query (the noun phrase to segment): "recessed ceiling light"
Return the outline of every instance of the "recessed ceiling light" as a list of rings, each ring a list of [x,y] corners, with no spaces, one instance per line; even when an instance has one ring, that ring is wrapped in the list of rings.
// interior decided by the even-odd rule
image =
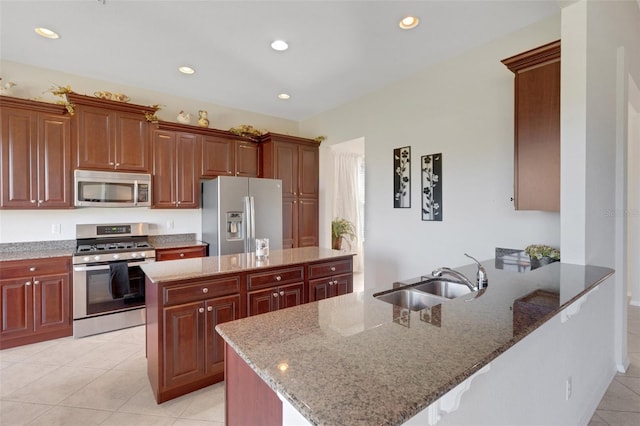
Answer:
[[[286,100],[290,99],[290,95],[286,93],[281,93],[277,95],[278,98],[282,100]]]
[[[272,50],[273,49],[277,51],[284,51],[288,49],[288,44],[286,41],[282,40],[276,40],[271,43]]]
[[[404,18],[399,22],[399,24],[400,28],[405,29],[412,29],[418,26],[419,22],[419,18],[412,16],[408,16]]]
[[[178,69],[181,73],[190,75],[195,73],[195,70],[192,68],[188,66],[180,66]]]
[[[59,35],[55,32],[49,29],[41,27],[39,27],[34,29],[35,32],[39,35],[45,38],[52,39],[58,39]]]

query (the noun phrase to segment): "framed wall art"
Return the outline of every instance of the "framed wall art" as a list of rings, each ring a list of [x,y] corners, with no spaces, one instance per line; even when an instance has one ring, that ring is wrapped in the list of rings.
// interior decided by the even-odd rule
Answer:
[[[393,149],[394,173],[394,208],[411,208],[411,150],[409,146],[405,147]]]
[[[422,203],[421,208],[423,221],[442,221],[443,216],[442,201],[442,153],[437,154],[421,156],[422,195]]]

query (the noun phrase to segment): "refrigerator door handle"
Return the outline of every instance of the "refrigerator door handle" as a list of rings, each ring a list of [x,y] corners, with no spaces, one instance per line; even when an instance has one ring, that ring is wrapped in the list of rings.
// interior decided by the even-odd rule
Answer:
[[[250,221],[251,231],[249,243],[250,251],[255,251],[255,237],[256,239],[255,230],[255,207],[254,198],[253,196],[249,196],[250,203],[250,207],[251,223]]]
[[[244,214],[244,223],[245,227],[244,240],[244,252],[248,254],[251,250],[250,242],[251,240],[251,228],[253,218],[251,212],[251,204],[249,195],[244,197],[243,196]]]

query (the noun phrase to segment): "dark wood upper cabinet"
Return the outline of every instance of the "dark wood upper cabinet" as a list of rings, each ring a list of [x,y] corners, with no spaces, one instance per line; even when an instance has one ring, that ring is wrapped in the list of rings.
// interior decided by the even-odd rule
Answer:
[[[514,204],[516,210],[560,211],[560,59],[561,47],[559,40],[505,59],[501,62],[515,74],[515,135],[514,158]]]
[[[200,196],[198,167],[199,145],[199,136],[192,134],[159,129],[155,129],[151,132],[153,149],[153,208],[198,208]]]
[[[74,167],[81,169],[102,170],[112,170],[149,173],[150,169],[149,122],[145,115],[152,115],[156,112],[157,108],[101,99],[72,93],[67,95],[68,99],[74,106],[75,114],[73,122],[73,142],[75,153]]]
[[[203,136],[202,151],[202,169],[201,176],[207,178],[212,178],[218,176],[234,176],[257,177],[259,170],[259,152],[257,143],[249,141],[237,139],[226,135],[218,135],[214,136]]]
[[[35,208],[72,208],[71,183],[71,124],[65,108],[61,106],[7,97],[0,97],[2,126],[1,141],[2,162],[1,185],[2,196],[0,201],[2,208],[28,209]]]
[[[267,133],[261,139],[262,172],[260,177],[281,179],[283,191],[283,248],[311,246],[317,246],[319,241],[318,232],[319,213],[318,204],[319,178],[319,143],[309,139],[271,133]]]

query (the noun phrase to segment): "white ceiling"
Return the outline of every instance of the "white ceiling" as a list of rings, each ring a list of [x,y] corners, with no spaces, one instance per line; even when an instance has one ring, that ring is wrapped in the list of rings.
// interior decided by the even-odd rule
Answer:
[[[185,0],[157,1],[91,0],[61,1],[0,0],[0,58],[7,60],[162,92],[235,108],[296,120],[300,120],[344,103],[411,75],[438,62],[559,12],[558,0],[519,0],[329,1],[283,0],[279,1],[189,1]],[[421,24],[412,31],[399,30],[398,21],[407,14],[420,16]],[[50,28],[62,36],[57,40],[47,40],[36,35],[32,29],[39,26]],[[285,52],[271,51],[270,42],[279,38],[287,40],[291,48]],[[177,67],[185,64],[195,67],[197,73],[189,77],[178,73]],[[278,100],[276,95],[284,91],[292,95],[289,101]],[[18,81],[20,76],[5,76]]]

